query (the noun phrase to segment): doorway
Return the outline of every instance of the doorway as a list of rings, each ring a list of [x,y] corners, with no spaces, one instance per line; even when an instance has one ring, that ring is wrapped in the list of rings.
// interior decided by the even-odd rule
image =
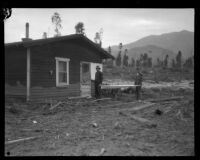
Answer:
[[[80,82],[81,96],[91,96],[91,67],[89,62],[81,62],[80,65]]]

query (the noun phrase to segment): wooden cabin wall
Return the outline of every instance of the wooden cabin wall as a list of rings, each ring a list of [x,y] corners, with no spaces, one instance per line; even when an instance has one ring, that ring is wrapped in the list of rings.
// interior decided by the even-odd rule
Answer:
[[[12,47],[10,48],[5,48],[5,54],[4,52],[5,58],[5,96],[8,97],[13,97],[13,98],[17,97],[24,98],[25,100],[26,94],[26,48],[22,47]]]
[[[39,100],[40,99],[55,98],[59,98],[73,96],[80,96],[80,62],[83,61],[90,62],[101,63],[102,60],[100,56],[97,51],[80,41],[71,40],[71,41],[56,42],[38,46],[31,47],[31,99]],[[69,67],[69,85],[66,87],[56,87],[56,62],[55,57],[70,58]],[[54,71],[51,76],[50,71]]]

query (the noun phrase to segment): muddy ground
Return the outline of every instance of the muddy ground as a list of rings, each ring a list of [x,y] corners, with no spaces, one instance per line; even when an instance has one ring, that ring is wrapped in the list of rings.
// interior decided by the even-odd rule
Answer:
[[[50,111],[50,105],[44,104],[30,104],[6,100],[5,111],[5,142],[22,138],[37,136],[41,136],[36,139],[5,145],[5,156],[90,156],[190,156],[194,155],[194,96],[193,89],[187,88],[182,88],[173,90],[173,88],[153,89],[145,88],[142,93],[142,99],[145,101],[132,103],[124,105],[114,105],[116,104],[135,101],[135,94],[123,94],[122,96],[97,102],[89,103],[81,103],[84,101],[93,101],[86,99],[79,104],[77,100],[73,102],[67,101]],[[137,111],[131,111],[128,109],[136,107],[143,106],[146,100],[150,99],[170,97],[176,96],[183,96],[184,98],[180,100],[156,102],[155,104],[147,108]],[[149,120],[153,125],[143,122],[139,122],[131,118],[131,116],[137,116]]]

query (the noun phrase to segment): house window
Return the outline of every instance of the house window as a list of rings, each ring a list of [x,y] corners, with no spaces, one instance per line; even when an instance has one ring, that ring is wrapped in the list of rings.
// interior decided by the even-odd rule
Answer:
[[[65,58],[61,58],[57,57],[55,58],[56,60],[56,86],[64,86],[69,85],[69,63],[70,59]]]

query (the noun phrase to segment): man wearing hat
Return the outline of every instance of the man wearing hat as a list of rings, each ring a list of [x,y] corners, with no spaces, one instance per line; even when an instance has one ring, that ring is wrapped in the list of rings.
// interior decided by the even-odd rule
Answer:
[[[135,85],[139,85],[140,86],[136,86],[136,100],[141,101],[141,90],[142,84],[143,76],[138,67],[137,70],[137,71],[135,79]]]
[[[102,83],[103,79],[103,75],[101,71],[100,72],[100,67],[98,66],[97,65],[96,70],[97,70],[95,74],[95,96],[96,98],[100,98],[101,86],[100,86]]]

